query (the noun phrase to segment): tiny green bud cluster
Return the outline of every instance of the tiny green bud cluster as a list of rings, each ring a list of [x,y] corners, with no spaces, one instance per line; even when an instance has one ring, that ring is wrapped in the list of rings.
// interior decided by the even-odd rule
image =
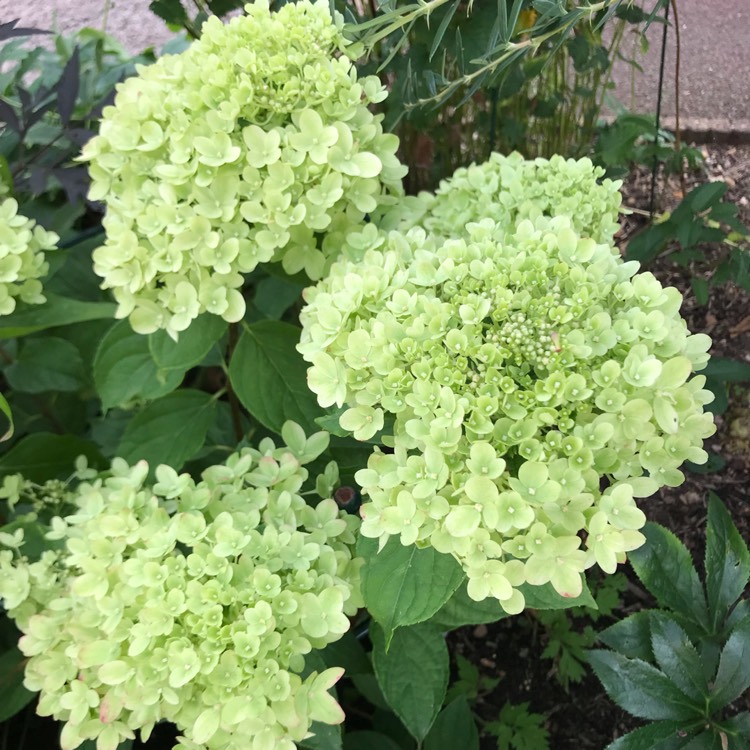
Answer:
[[[40,279],[48,273],[48,264],[45,259],[45,252],[54,250],[59,238],[55,233],[46,231],[34,221],[18,213],[18,202],[11,197],[0,201],[0,315],[8,315],[14,311],[18,299],[28,304],[41,304],[45,302]]]
[[[679,313],[681,297],[677,289],[663,288],[651,273],[636,274],[637,262],[624,263],[611,247],[574,232],[571,220],[564,216],[521,221],[513,232],[489,219],[467,225],[465,238],[443,239],[418,228],[370,238],[375,247],[364,252],[361,260],[336,262],[325,280],[306,291],[300,351],[309,363],[308,382],[323,407],[347,405],[339,424],[360,440],[371,439],[391,419],[385,434],[393,453],[376,450],[356,477],[370,501],[362,507],[362,534],[385,541],[394,534],[405,544],[428,544],[459,559],[469,576],[469,595],[478,600],[494,595],[510,613],[524,608],[518,585],[551,583],[561,595],[576,596],[581,590],[581,573],[595,562],[608,573],[644,540],[638,530],[646,520],[632,498],[650,495],[663,485],[676,486],[685,479],[678,467],[687,459],[701,464],[707,457],[700,444],[715,428],[703,405],[713,400],[703,376],[689,377],[707,363],[708,336],[690,335]]]
[[[60,746],[69,750],[94,737],[100,750],[113,750],[138,729],[145,741],[157,721],[170,720],[183,732],[180,748],[291,750],[308,735],[312,722],[339,723],[344,714],[328,691],[344,672],[336,667],[302,677],[306,655],[341,637],[359,605],[359,560],[352,552],[359,520],[340,511],[330,496],[311,507],[299,494],[308,475],[303,466],[327,448],[328,435],[322,432],[307,438],[297,425],[288,422],[282,431],[287,447],[264,438],[257,449],[245,448],[222,464],[205,469],[199,482],[166,466],[157,467],[155,485],[147,484],[149,466],[143,461],[132,467],[116,458],[107,474],[81,470],[67,497],[72,512],[52,519],[48,537],[65,545],[32,562],[23,555],[22,540],[6,533],[0,540],[16,549],[0,552],[0,597],[23,634],[18,646],[28,658],[24,685],[41,693],[38,711],[65,721]],[[3,489],[10,498],[24,495],[22,479]],[[336,470],[333,463],[317,484],[327,489]]]
[[[313,280],[321,277],[328,259],[339,252],[336,236],[361,224],[363,217],[402,192],[401,179],[406,171],[396,157],[398,137],[382,132],[382,115],[372,115],[367,105],[381,101],[388,95],[376,76],[358,79],[342,32],[343,18],[331,15],[328,2],[302,0],[270,13],[267,1],[246,5],[246,15],[224,24],[212,16],[203,27],[202,36],[180,55],[166,55],[119,86],[114,106],[105,108],[99,134],[83,149],[83,158],[89,161],[92,184],[89,198],[106,202],[106,243],[94,252],[95,269],[119,303],[118,317],[128,316],[136,332],[149,333],[163,327],[174,337],[204,310],[235,322],[244,316],[243,277],[263,262],[281,261],[287,273],[305,272]]]
[[[485,162],[458,169],[450,178],[443,180],[434,195],[426,192],[402,202],[385,216],[383,226],[403,229],[418,225],[439,236],[446,238],[454,236],[457,229],[488,217],[512,230],[524,219],[536,220],[539,216],[568,216],[572,227],[581,237],[590,237],[600,243],[609,243],[619,227],[618,216],[621,204],[620,181],[602,180],[605,170],[594,166],[590,159],[566,159],[558,154],[546,159],[525,160],[515,152],[507,156],[495,153]]]

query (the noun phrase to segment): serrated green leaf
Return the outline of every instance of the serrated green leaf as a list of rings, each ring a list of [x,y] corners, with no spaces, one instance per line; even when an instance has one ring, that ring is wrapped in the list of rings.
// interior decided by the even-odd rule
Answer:
[[[648,522],[642,531],[647,541],[642,547],[630,553],[629,558],[632,566],[640,579],[657,600],[662,607],[672,609],[690,619],[705,630],[709,627],[708,613],[704,591],[688,551],[675,535],[660,525]]]
[[[722,708],[736,699],[750,687],[750,615],[739,622],[732,631],[721,653],[718,669],[711,693],[711,704],[713,711]]]
[[[479,735],[475,720],[466,698],[462,696],[456,699],[445,707],[438,715],[424,742],[424,750],[474,750],[479,750]]]
[[[105,411],[118,406],[128,406],[135,398],[151,400],[159,398],[175,390],[180,385],[185,371],[167,371],[160,380],[156,364],[149,350],[149,339],[133,331],[127,319],[116,322],[103,338],[96,353],[93,365],[94,383]]]
[[[185,462],[195,455],[203,445],[213,420],[216,402],[209,394],[191,389],[182,389],[150,403],[128,423],[117,453],[131,464],[143,459],[149,462],[152,470],[159,464],[166,464],[177,470],[181,469]]]
[[[659,721],[637,729],[619,738],[607,746],[606,750],[680,750],[690,739],[692,734],[685,731],[685,722],[671,721]]]
[[[318,405],[314,395],[307,386],[306,376],[307,366],[295,347],[299,341],[300,329],[288,324],[276,321],[262,321],[246,327],[233,354],[229,369],[229,376],[238,398],[253,416],[267,428],[279,433],[284,422],[290,419],[301,425],[307,434],[317,431],[315,419],[324,415],[324,411]]]
[[[387,647],[396,628],[426,621],[440,609],[463,581],[465,577],[462,569],[452,556],[439,553],[431,547],[420,549],[413,545],[405,546],[395,537],[391,537],[383,549],[378,553],[378,541],[360,536],[357,547],[358,553],[366,560],[361,572],[362,580],[362,592],[366,607],[382,627],[385,634]]]
[[[28,338],[22,343],[18,357],[5,371],[5,378],[13,389],[20,392],[37,394],[49,391],[74,392],[80,389],[85,381],[83,361],[77,348],[71,343],[61,338],[51,337]]]
[[[0,339],[7,338],[14,338],[51,328],[89,320],[108,318],[113,318],[116,308],[113,303],[105,302],[86,302],[58,296],[50,293],[46,295],[47,301],[42,305],[28,306],[18,309],[10,315],[2,317],[0,324]]]
[[[655,667],[639,659],[629,659],[614,652],[602,650],[587,651],[588,661],[608,694],[617,704],[638,718],[654,720],[688,720],[701,718],[703,708],[698,706],[676,687],[666,675]]]
[[[509,616],[501,607],[499,601],[493,598],[489,598],[479,602],[474,601],[468,596],[466,583],[462,583],[451,597],[431,619],[430,623],[445,630],[450,630],[467,625],[484,624],[494,622]]]
[[[709,493],[705,562],[707,598],[713,632],[718,634],[730,609],[742,594],[750,578],[750,551],[732,521],[724,505],[714,493]]]
[[[42,483],[49,479],[65,479],[71,475],[75,467],[75,459],[80,455],[86,455],[90,465],[96,468],[104,468],[106,462],[93,443],[73,435],[57,435],[49,433],[34,433],[23,438],[0,458],[0,479],[11,474],[21,473],[27,479],[37,483]]]
[[[654,658],[651,644],[650,611],[641,611],[632,614],[614,624],[598,634],[598,638],[606,645],[623,655],[630,658],[636,658],[650,662]]]
[[[653,654],[658,665],[664,673],[681,691],[694,700],[699,702],[708,697],[709,691],[700,656],[684,630],[665,613],[653,612],[650,617]]]
[[[164,375],[165,371],[177,370],[183,373],[202,362],[215,344],[219,341],[226,331],[228,324],[220,317],[206,313],[194,320],[187,331],[184,331],[176,342],[164,331],[159,331],[146,337],[150,354],[160,373]]]
[[[394,634],[387,653],[385,647],[385,635],[379,626],[373,623],[370,633],[373,644],[373,667],[384,697],[392,710],[401,720],[414,738],[421,743],[427,735],[439,712],[446,694],[449,675],[449,656],[444,637],[434,626],[423,624],[399,628]]]
[[[23,685],[24,668],[27,658],[15,647],[0,655],[0,723],[5,721],[16,714],[33,700],[35,693],[27,690]]]

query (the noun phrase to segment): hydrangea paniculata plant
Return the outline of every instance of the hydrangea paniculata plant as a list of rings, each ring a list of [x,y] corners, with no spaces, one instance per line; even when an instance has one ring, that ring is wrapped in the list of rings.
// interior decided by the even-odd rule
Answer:
[[[369,236],[375,248],[365,251],[361,260],[336,262],[327,278],[305,292],[300,350],[310,365],[307,381],[323,407],[348,406],[340,416],[340,426],[366,441],[383,428],[392,454],[376,449],[356,478],[367,496],[361,533],[385,541],[394,534],[405,544],[429,545],[460,560],[468,575],[471,598],[497,597],[508,612],[519,612],[525,603],[517,585],[550,583],[565,597],[581,593],[581,572],[595,563],[609,573],[644,539],[638,530],[646,520],[632,498],[648,496],[664,485],[675,486],[685,479],[678,467],[686,460],[705,462],[702,440],[714,431],[711,415],[702,409],[714,396],[703,388],[706,377],[690,375],[707,364],[708,336],[690,335],[679,313],[681,295],[615,254],[610,245],[580,237],[567,217],[522,220],[513,234],[489,219],[468,225],[465,239],[442,239],[420,229]]]
[[[98,750],[112,750],[139,729],[144,740],[158,720],[170,720],[183,732],[180,748],[291,750],[308,735],[312,722],[339,723],[344,715],[329,690],[344,670],[334,668],[303,675],[306,654],[342,637],[360,603],[359,560],[352,552],[359,520],[340,511],[330,495],[335,463],[315,484],[324,497],[314,508],[299,495],[308,474],[303,465],[315,459],[328,445],[326,432],[307,437],[297,425],[287,422],[283,429],[284,447],[264,438],[257,449],[245,448],[222,464],[207,469],[198,483],[166,466],[156,468],[156,483],[150,486],[145,461],[131,467],[117,458],[106,475],[83,469],[64,499],[72,509],[65,517],[54,516],[48,537],[64,545],[32,562],[24,556],[22,533],[3,534],[2,542],[17,549],[0,552],[0,598],[23,633],[19,647],[28,658],[25,686],[41,693],[38,711],[65,721],[60,745],[67,750],[96,737]],[[23,480],[7,479],[3,495],[14,501],[25,491]],[[50,491],[60,500],[59,482]]]
[[[405,229],[418,225],[441,237],[450,238],[467,225],[488,217],[512,231],[525,219],[535,220],[539,216],[568,216],[574,230],[582,237],[590,237],[599,243],[609,243],[619,227],[618,219],[621,203],[620,182],[602,178],[606,172],[586,158],[577,160],[555,155],[548,159],[525,160],[518,152],[506,156],[494,152],[486,162],[460,168],[449,178],[441,182],[435,194],[424,192],[415,197],[408,198],[386,212],[381,227]]]
[[[270,12],[267,1],[246,5],[246,14],[224,25],[214,16],[205,23],[201,38],[180,55],[166,55],[119,86],[114,106],[105,108],[99,134],[84,147],[83,158],[89,161],[92,184],[89,198],[106,202],[106,243],[94,252],[95,269],[118,301],[118,317],[128,316],[136,332],[149,333],[163,327],[174,337],[204,310],[234,322],[242,318],[246,306],[240,292],[244,277],[260,263],[280,260],[288,273],[305,272],[312,280],[322,277],[328,256],[338,253],[337,243],[321,241],[323,233],[339,234],[359,225],[366,214],[400,194],[405,169],[395,156],[399,138],[382,130],[382,115],[372,115],[367,105],[381,101],[388,95],[376,76],[358,79],[342,32],[343,18],[330,14],[328,1],[301,2]]]
[[[0,201],[0,315],[8,315],[14,311],[18,299],[28,304],[42,304],[47,300],[42,292],[42,284],[40,280],[48,273],[48,264],[45,258],[45,253],[55,249],[59,238],[55,233],[47,231],[31,219],[19,214],[17,201],[11,197]]]

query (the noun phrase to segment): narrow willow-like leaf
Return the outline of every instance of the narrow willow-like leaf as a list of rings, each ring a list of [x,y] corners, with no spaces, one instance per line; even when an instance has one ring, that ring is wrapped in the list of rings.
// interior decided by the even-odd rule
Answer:
[[[4,414],[8,421],[9,425],[7,430],[0,437],[0,442],[8,440],[13,436],[14,430],[14,424],[12,411],[5,397],[0,393],[0,411]]]

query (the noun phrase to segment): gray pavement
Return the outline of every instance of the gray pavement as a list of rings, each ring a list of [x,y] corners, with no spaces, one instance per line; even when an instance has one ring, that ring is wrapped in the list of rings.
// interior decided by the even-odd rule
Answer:
[[[750,0],[676,0],[681,40],[680,106],[683,126],[689,130],[716,134],[720,138],[740,134],[750,138]],[[172,36],[164,23],[148,10],[149,0],[32,0],[22,3],[17,0],[0,0],[0,23],[19,17],[24,24],[70,31],[87,25],[102,29],[106,18],[106,30],[118,38],[133,53],[152,45],[158,48]],[[628,108],[647,113],[655,111],[662,26],[654,24],[649,31],[650,48],[641,61],[644,72],[635,74],[635,96],[631,97],[631,68],[621,62],[614,70],[615,96]],[[674,123],[675,105],[674,87],[675,29],[670,28],[668,38],[663,112],[666,125]],[[628,40],[625,49],[631,52],[633,42]],[[644,0],[644,5],[653,6],[653,0]]]

